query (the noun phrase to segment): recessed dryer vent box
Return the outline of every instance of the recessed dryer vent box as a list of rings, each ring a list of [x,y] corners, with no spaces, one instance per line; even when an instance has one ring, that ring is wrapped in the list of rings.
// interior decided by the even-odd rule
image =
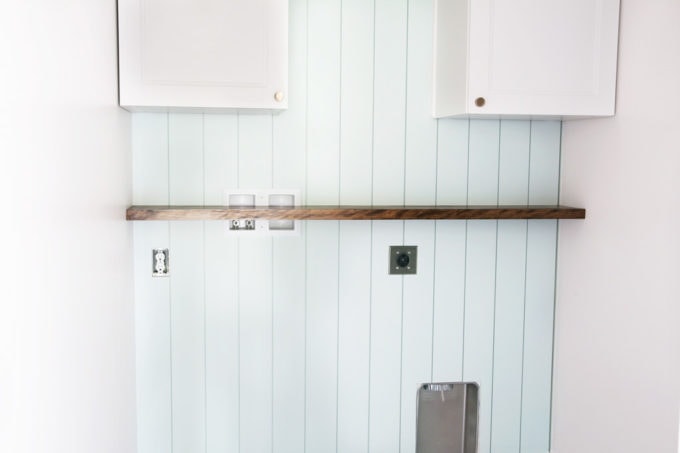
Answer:
[[[417,393],[416,453],[478,453],[479,384],[469,382],[451,382],[449,383],[427,383],[420,386]]]
[[[291,208],[300,205],[300,190],[296,189],[236,189],[225,191],[224,204],[229,207],[238,208]],[[299,236],[301,231],[301,222],[297,220],[251,219],[233,219],[228,221],[227,234],[237,234],[243,237],[258,236]]]

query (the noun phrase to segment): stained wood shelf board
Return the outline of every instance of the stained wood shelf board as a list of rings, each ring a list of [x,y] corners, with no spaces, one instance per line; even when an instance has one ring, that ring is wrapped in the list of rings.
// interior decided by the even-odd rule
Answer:
[[[538,205],[516,206],[495,205],[483,206],[462,206],[299,206],[292,208],[276,208],[268,207],[240,208],[221,206],[131,206],[126,213],[127,220],[219,220],[246,219],[295,220],[384,220],[451,219],[455,220],[474,219],[585,219],[585,209],[558,205]]]

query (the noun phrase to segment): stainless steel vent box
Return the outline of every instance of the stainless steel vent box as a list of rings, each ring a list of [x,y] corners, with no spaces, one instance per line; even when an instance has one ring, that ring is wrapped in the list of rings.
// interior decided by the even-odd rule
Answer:
[[[454,382],[452,383],[427,383],[420,386],[417,397],[417,430],[416,453],[477,453],[479,401],[478,396],[479,390],[478,383]]]

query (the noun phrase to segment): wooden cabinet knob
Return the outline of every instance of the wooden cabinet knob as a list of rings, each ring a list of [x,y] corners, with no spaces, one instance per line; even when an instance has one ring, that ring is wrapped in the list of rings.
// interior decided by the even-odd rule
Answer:
[[[284,93],[280,91],[277,91],[274,95],[274,99],[278,102],[279,102],[283,101],[284,97]]]
[[[483,107],[485,104],[485,98],[483,97],[479,97],[475,99],[475,105],[478,107]]]

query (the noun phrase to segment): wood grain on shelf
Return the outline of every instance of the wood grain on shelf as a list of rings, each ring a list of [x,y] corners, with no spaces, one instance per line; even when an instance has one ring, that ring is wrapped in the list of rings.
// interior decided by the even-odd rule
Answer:
[[[299,220],[398,220],[421,219],[585,219],[585,209],[565,206],[532,206],[302,206],[291,208],[271,208],[267,207],[247,208],[233,208],[222,206],[133,206],[127,209],[126,220],[221,220],[242,219]]]

